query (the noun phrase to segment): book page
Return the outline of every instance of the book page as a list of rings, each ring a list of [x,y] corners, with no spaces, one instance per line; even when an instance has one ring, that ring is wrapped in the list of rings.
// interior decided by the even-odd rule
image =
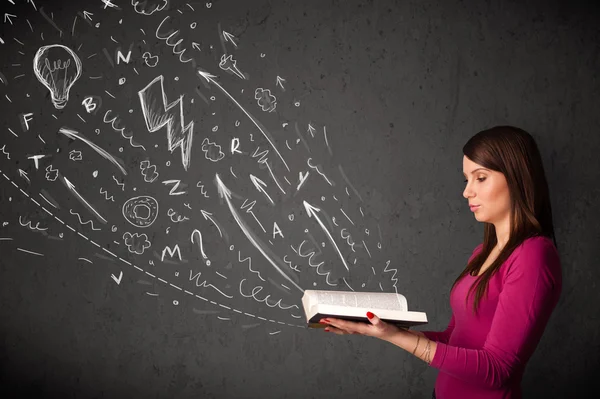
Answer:
[[[383,309],[396,310],[405,312],[408,311],[406,299],[403,295],[392,293],[369,293],[330,291],[315,291],[318,304],[339,306],[342,307],[354,307],[378,309]]]

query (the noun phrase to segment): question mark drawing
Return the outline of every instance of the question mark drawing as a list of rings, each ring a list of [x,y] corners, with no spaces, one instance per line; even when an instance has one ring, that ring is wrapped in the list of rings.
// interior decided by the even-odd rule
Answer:
[[[203,257],[206,261],[206,266],[210,266],[211,263],[204,251],[203,246],[202,237],[202,233],[198,230],[196,229],[195,228],[191,234],[191,242],[194,243],[194,236],[197,232],[198,238],[199,247]]]

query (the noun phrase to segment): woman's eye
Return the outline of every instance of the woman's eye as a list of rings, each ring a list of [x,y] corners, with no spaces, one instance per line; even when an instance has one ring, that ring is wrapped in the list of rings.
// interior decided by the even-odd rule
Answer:
[[[477,179],[478,181],[482,182],[486,179],[484,176],[483,178],[479,178]],[[467,183],[468,181],[469,180],[464,180],[464,183]]]

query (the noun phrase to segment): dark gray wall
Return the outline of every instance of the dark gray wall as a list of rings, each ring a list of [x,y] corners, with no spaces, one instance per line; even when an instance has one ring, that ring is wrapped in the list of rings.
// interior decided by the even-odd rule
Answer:
[[[406,294],[410,309],[428,312],[428,329],[444,329],[450,317],[449,288],[482,237],[482,227],[472,216],[463,197],[462,146],[477,131],[499,124],[519,125],[538,140],[550,186],[557,242],[563,265],[564,293],[523,379],[524,397],[582,397],[599,368],[598,271],[599,120],[598,115],[598,11],[579,2],[553,2],[427,1],[410,2],[250,1],[174,2],[150,15],[137,14],[129,1],[115,0],[116,8],[98,1],[3,2],[0,54],[1,123],[0,186],[0,316],[1,384],[3,391],[50,397],[256,398],[365,397],[430,398],[437,371],[398,347],[366,336],[337,336],[304,328],[300,288],[394,291]],[[61,43],[76,52],[83,66],[64,109],[54,108],[48,91],[35,76],[31,65],[40,46]],[[140,229],[123,218],[122,205],[136,196],[152,196],[160,206],[154,224]],[[167,103],[183,98],[165,113],[159,82],[146,92],[150,123],[173,122],[150,134],[138,94],[157,76],[163,76]],[[184,169],[181,141],[192,137],[188,169]],[[139,12],[160,8],[162,1],[152,0],[137,5]],[[232,193],[227,199],[218,196],[216,174]],[[97,108],[88,112],[82,103],[90,95]],[[314,216],[306,213],[304,201],[320,209]],[[251,181],[250,174],[264,182],[263,194]],[[210,83],[197,74],[198,68],[215,76]],[[138,207],[137,222],[145,220],[148,208]],[[225,52],[232,57],[222,70],[218,63]],[[111,155],[104,158],[80,136]],[[232,139],[239,139],[239,153],[231,154]],[[178,244],[181,256],[165,252]],[[37,170],[30,157],[42,154]],[[119,47],[129,61],[116,60]],[[309,175],[299,189],[299,173]],[[257,154],[268,150],[263,164]],[[273,235],[275,222],[283,234]],[[235,37],[226,42],[223,30]],[[169,152],[168,134],[175,139]]]

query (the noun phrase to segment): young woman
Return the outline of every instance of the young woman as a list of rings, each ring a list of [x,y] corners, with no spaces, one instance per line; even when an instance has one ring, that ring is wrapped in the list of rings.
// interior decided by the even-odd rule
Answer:
[[[556,248],[548,186],[538,148],[533,137],[522,129],[509,126],[499,126],[477,133],[463,147],[463,171],[466,185],[463,194],[477,221],[484,223],[484,241],[475,248],[464,269],[453,283],[450,293],[452,315],[446,330],[440,332],[404,330],[384,322],[370,312],[366,313],[371,323],[359,323],[329,318],[321,321],[329,325],[325,330],[340,334],[361,334],[378,338],[403,348],[439,370],[432,398],[444,399],[497,398],[521,398],[521,380],[528,361],[538,344],[562,291],[562,275],[559,255]]]

